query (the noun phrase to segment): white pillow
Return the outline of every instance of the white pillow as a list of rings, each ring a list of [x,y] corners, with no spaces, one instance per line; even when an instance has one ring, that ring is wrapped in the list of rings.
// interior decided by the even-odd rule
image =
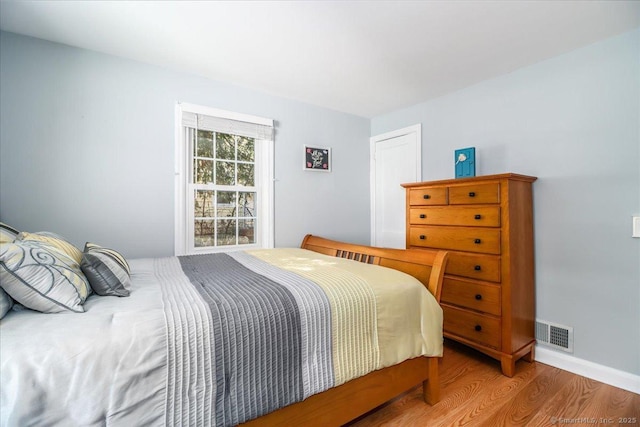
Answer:
[[[17,302],[28,308],[45,313],[52,313],[65,311],[84,312],[82,305],[91,291],[90,287],[77,262],[47,243],[33,240],[18,240],[13,243],[4,244],[0,245],[0,280],[5,291]]]

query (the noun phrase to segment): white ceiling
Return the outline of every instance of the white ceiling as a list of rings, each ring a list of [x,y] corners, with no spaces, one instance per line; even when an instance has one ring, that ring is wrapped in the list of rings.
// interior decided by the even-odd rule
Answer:
[[[0,0],[0,29],[145,62],[255,89],[268,93],[365,117],[371,117],[421,102],[514,70],[640,26],[640,1],[274,1],[12,1]]]

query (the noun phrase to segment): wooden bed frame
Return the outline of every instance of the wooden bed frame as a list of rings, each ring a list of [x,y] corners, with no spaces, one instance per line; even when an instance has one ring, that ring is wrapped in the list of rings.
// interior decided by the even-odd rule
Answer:
[[[266,426],[340,426],[360,416],[417,385],[422,383],[424,400],[432,405],[438,402],[440,397],[438,374],[438,357],[419,357],[374,372],[318,394],[309,397],[303,401],[283,408],[243,424],[247,427]],[[301,248],[329,255],[387,267],[408,273],[421,281],[439,302],[441,289],[448,253],[444,251],[409,249],[405,250],[381,248],[338,242],[307,234],[301,244]]]

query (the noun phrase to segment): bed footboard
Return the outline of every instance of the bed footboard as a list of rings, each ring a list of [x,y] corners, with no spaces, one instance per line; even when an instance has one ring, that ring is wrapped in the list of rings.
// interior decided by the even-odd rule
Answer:
[[[286,425],[312,427],[338,427],[372,410],[422,382],[425,401],[433,406],[439,400],[438,367],[438,358],[419,357],[411,359],[394,366],[387,367],[310,397],[303,401],[283,408],[240,425],[244,427],[281,426]]]
[[[440,298],[445,268],[449,252],[424,249],[399,249],[383,248],[352,244],[331,240],[309,234],[303,240],[301,248],[310,250],[332,256],[350,259],[366,263],[379,265],[404,272],[416,278],[423,283],[440,303]]]

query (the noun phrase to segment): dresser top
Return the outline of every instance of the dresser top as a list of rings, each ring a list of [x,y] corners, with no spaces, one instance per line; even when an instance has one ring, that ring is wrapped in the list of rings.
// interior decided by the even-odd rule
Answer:
[[[459,178],[440,180],[400,184],[405,188],[416,187],[428,185],[435,185],[459,183],[470,183],[482,181],[496,180],[500,180],[504,179],[518,181],[533,182],[538,178],[536,177],[512,173],[502,173],[504,174],[499,174],[480,176],[465,178]]]

